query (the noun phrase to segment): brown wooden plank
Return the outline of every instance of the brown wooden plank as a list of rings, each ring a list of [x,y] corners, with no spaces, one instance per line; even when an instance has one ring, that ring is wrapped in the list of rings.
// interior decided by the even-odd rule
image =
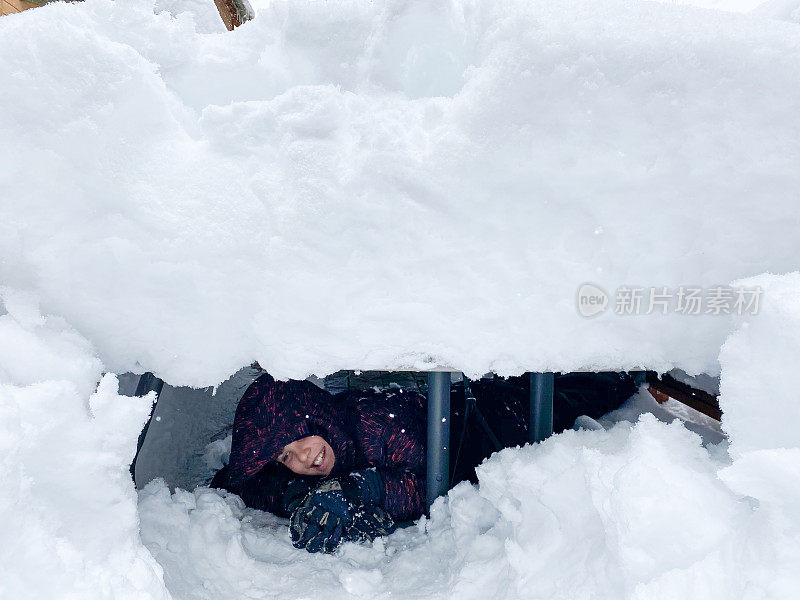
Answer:
[[[21,12],[30,8],[34,8],[41,5],[41,3],[28,2],[24,0],[0,0],[0,15],[11,14]]]
[[[18,2],[11,3],[13,2],[10,0],[3,0],[0,3],[0,15],[15,14],[13,13],[21,12],[22,8],[18,6]]]
[[[647,381],[651,390],[661,395],[665,395],[678,401],[716,420],[721,420],[722,413],[717,397],[701,390],[696,389],[666,374],[659,376],[653,372],[647,372]],[[658,399],[657,395],[653,394]]]
[[[214,0],[221,17],[227,29],[230,31],[252,18],[252,9],[246,0]]]
[[[226,27],[230,31],[232,31],[236,25],[236,13],[231,0],[214,0],[219,13]]]

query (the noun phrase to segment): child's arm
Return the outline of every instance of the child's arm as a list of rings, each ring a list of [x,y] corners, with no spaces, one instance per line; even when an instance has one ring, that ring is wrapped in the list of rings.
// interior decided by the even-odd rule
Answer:
[[[342,479],[342,486],[344,494],[353,502],[365,505],[374,505],[382,507],[395,521],[406,521],[418,518],[424,513],[426,495],[424,478],[414,472],[386,469],[370,469],[354,472]]]
[[[426,501],[425,481],[423,477],[411,472],[403,471],[379,470],[377,472],[383,480],[384,488],[384,497],[382,506],[392,517],[397,522],[413,520],[419,518],[424,512]]]

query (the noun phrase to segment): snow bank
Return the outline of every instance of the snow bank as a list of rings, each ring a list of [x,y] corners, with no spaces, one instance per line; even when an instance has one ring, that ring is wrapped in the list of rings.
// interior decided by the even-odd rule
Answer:
[[[723,426],[732,438],[732,450],[737,457],[755,450],[783,448],[800,448],[800,405],[792,378],[797,371],[800,345],[800,272],[782,277],[766,275],[748,281],[764,288],[765,300],[761,314],[744,321],[736,332],[728,338],[721,350],[720,360],[723,370],[721,384],[722,406],[724,410]]]
[[[111,374],[100,377],[101,367],[90,344],[59,318],[42,315],[26,298],[4,295],[6,313],[0,316],[0,522],[0,598],[146,599],[170,598],[163,584],[160,567],[139,541],[136,495],[127,469],[135,450],[138,433],[147,417],[152,399],[118,397],[116,378]]]
[[[256,20],[229,34],[218,32],[198,3],[120,3],[92,0],[78,5],[57,4],[0,19],[0,284],[3,288],[0,328],[0,595],[17,598],[169,598],[268,597],[462,597],[787,598],[797,596],[800,481],[795,404],[777,381],[797,363],[799,275],[746,280],[764,287],[762,314],[746,319],[670,315],[578,317],[574,300],[579,285],[708,286],[797,269],[800,173],[800,29],[793,23],[630,0],[526,2],[274,2],[262,7]],[[140,495],[141,538],[128,466],[151,400],[119,396],[114,372],[152,370],[172,384],[212,385],[254,359],[281,378],[346,368],[451,367],[469,372],[632,367],[716,372],[721,352],[722,402],[733,461],[682,426],[647,417],[606,430],[567,432],[536,446],[503,451],[482,466],[480,487],[460,486],[424,521],[368,548],[350,545],[334,557],[292,551],[285,527],[267,515],[244,510],[237,498],[201,488],[189,493],[152,482]]]
[[[655,0],[655,1],[678,5],[685,5],[697,7],[724,11],[737,12],[750,12],[764,4],[764,0]],[[643,0],[647,2],[653,0]]]
[[[733,325],[724,317],[694,318],[677,315],[579,317],[574,303],[579,285],[591,281],[612,294],[618,286],[714,286],[767,271],[784,272],[797,268],[800,176],[800,30],[796,25],[741,15],[638,1],[460,2],[274,2],[261,7],[258,18],[232,33],[209,33],[194,5],[134,3],[94,0],[78,5],[56,4],[1,20],[0,109],[0,282],[39,297],[46,312],[62,315],[93,344],[105,366],[114,372],[152,370],[172,384],[214,385],[254,358],[278,377],[328,373],[340,368],[423,368],[444,364],[469,373],[643,367],[715,372],[717,351]]]
[[[210,2],[203,0],[155,0],[154,7],[154,13],[166,12],[178,19],[191,19],[197,32],[206,33],[221,33],[227,31],[214,2]]]
[[[274,598],[465,598],[649,598],[791,598],[800,587],[800,576],[796,573],[798,520],[790,503],[797,498],[797,488],[789,495],[776,484],[787,505],[775,507],[767,518],[763,504],[758,510],[716,476],[726,464],[712,459],[696,437],[677,421],[668,425],[647,414],[634,424],[623,422],[606,431],[567,431],[539,445],[501,451],[479,468],[480,487],[460,484],[434,506],[432,517],[376,543],[372,548],[349,544],[333,557],[292,551],[286,527],[263,513],[244,509],[239,498],[204,488],[172,495],[162,481],[154,481],[141,492],[142,539],[165,568],[165,580],[176,598],[250,597],[267,588]],[[760,502],[773,499],[765,492],[754,495]]]
[[[796,0],[768,0],[753,10],[753,14],[760,16],[793,22],[800,23],[800,1]]]
[[[749,370],[754,378],[762,377],[756,363],[736,362],[740,351],[765,361],[791,353],[797,358],[796,347],[777,345],[775,357],[769,354],[770,332],[800,331],[792,305],[800,287],[797,276],[758,280],[780,300],[764,306],[763,324],[755,318],[731,337],[723,352],[723,402],[731,432],[749,444],[738,448],[734,458],[703,447],[701,438],[679,422],[665,423],[648,414],[639,417],[646,395],[603,420],[609,430],[566,432],[535,446],[503,450],[480,467],[480,487],[461,484],[435,506],[431,517],[370,546],[347,545],[335,556],[316,556],[292,549],[285,525],[272,516],[245,508],[237,497],[205,488],[171,493],[162,480],[153,481],[139,494],[139,520],[127,467],[150,400],[118,396],[114,375],[103,376],[96,392],[90,392],[101,371],[90,344],[58,318],[42,316],[28,298],[6,293],[0,324],[0,348],[19,348],[17,355],[3,354],[0,378],[0,481],[2,595],[17,598],[160,598],[193,599],[271,597],[286,600],[314,597],[347,598],[545,598],[791,598],[800,589],[797,503],[800,499],[800,450],[795,439],[785,438],[782,449],[764,443],[759,424],[737,412],[736,372]],[[39,357],[37,376],[30,370],[31,356]],[[766,413],[779,433],[780,415]]]
[[[800,495],[800,412],[792,378],[800,361],[800,272],[781,277],[765,275],[749,280],[765,289],[765,305],[761,314],[742,323],[740,327],[725,343],[720,353],[723,424],[731,439],[730,453],[736,459],[731,466],[720,472],[720,478],[740,494],[757,499],[758,509],[753,526],[779,530],[781,535],[794,537],[791,545],[774,544],[765,540],[755,541],[750,553],[781,564],[785,561],[800,562],[800,519],[797,512]],[[782,587],[782,597],[793,597],[799,588],[794,575],[787,573],[776,573],[776,584]]]

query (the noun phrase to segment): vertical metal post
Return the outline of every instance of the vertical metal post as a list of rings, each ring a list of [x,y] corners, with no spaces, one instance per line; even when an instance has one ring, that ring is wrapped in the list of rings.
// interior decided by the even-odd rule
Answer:
[[[449,480],[450,411],[450,388],[451,376],[449,372],[430,372],[428,375],[427,414],[427,504],[429,509],[436,498],[447,493]]]
[[[151,391],[155,391],[158,398],[164,386],[164,381],[156,377],[151,372],[146,372],[140,376],[134,395],[138,397],[144,396]],[[135,473],[136,461],[143,444],[155,411],[156,401],[151,408],[150,416],[139,435],[137,443],[136,453],[130,467],[130,473],[135,482]]]
[[[530,415],[529,436],[532,443],[543,441],[553,433],[553,413],[554,373],[530,373]]]
[[[156,377],[150,372],[147,372],[141,375],[135,392],[135,396],[140,397],[145,395],[151,391],[155,391],[157,396],[160,394],[164,385],[164,381]]]

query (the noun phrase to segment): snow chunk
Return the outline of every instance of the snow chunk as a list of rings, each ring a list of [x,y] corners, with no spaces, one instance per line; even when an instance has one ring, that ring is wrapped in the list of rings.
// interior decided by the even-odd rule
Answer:
[[[800,1],[796,0],[766,0],[751,12],[760,16],[800,23]]]
[[[731,451],[736,457],[753,450],[800,447],[800,408],[795,387],[785,376],[796,373],[798,362],[798,340],[800,336],[800,272],[784,276],[765,275],[748,280],[745,284],[761,286],[763,290],[763,304],[759,314],[742,321],[738,330],[727,339],[720,353],[720,363],[723,369],[720,404],[723,411],[722,425],[731,439]]]
[[[194,23],[197,31],[203,33],[221,33],[227,31],[214,2],[203,0],[155,0],[154,11],[157,14],[161,12],[166,12],[175,17],[191,18]]]
[[[797,519],[795,512],[797,470],[780,472],[794,476],[791,484],[755,487],[742,480],[737,463],[723,471],[724,481],[716,475],[728,463],[719,463],[702,447],[700,438],[677,422],[666,424],[647,414],[634,424],[623,422],[606,431],[567,431],[536,445],[504,450],[492,456],[479,469],[480,486],[461,483],[433,506],[432,516],[369,546],[345,544],[335,556],[313,555],[291,548],[287,527],[274,517],[242,507],[235,495],[199,487],[191,494],[178,490],[172,496],[163,481],[153,481],[139,494],[143,540],[164,567],[168,586],[178,597],[212,596],[245,597],[269,586],[270,593],[285,600],[303,598],[394,597],[520,598],[535,590],[543,597],[674,598],[698,589],[709,599],[740,597],[757,592],[773,598],[800,585],[795,567]],[[763,506],[770,505],[769,514],[740,495],[744,487]],[[773,470],[764,481],[781,481]]]
[[[104,375],[95,393],[89,394],[100,376],[98,359],[92,354],[90,344],[57,318],[39,314],[36,307],[6,296],[7,314],[0,316],[0,505],[0,571],[0,596],[12,598],[43,598],[88,597],[100,599],[170,598],[161,580],[161,569],[139,541],[136,498],[128,468],[136,448],[136,440],[154,398],[129,398],[118,396],[116,376]]]
[[[0,146],[0,282],[36,296],[49,313],[60,314],[94,345],[105,367],[115,372],[151,370],[174,385],[212,386],[254,359],[278,377],[302,378],[343,368],[397,369],[448,366],[471,373],[642,367],[716,373],[718,349],[733,325],[724,317],[577,315],[575,293],[588,281],[612,293],[619,286],[712,286],[763,273],[796,269],[800,146],[800,30],[792,24],[723,12],[627,0],[527,2],[383,3],[270,2],[260,8],[258,18],[228,34],[202,33],[178,3],[159,1],[157,16],[150,3],[90,2],[56,4],[1,20],[0,128],[7,143]]]

